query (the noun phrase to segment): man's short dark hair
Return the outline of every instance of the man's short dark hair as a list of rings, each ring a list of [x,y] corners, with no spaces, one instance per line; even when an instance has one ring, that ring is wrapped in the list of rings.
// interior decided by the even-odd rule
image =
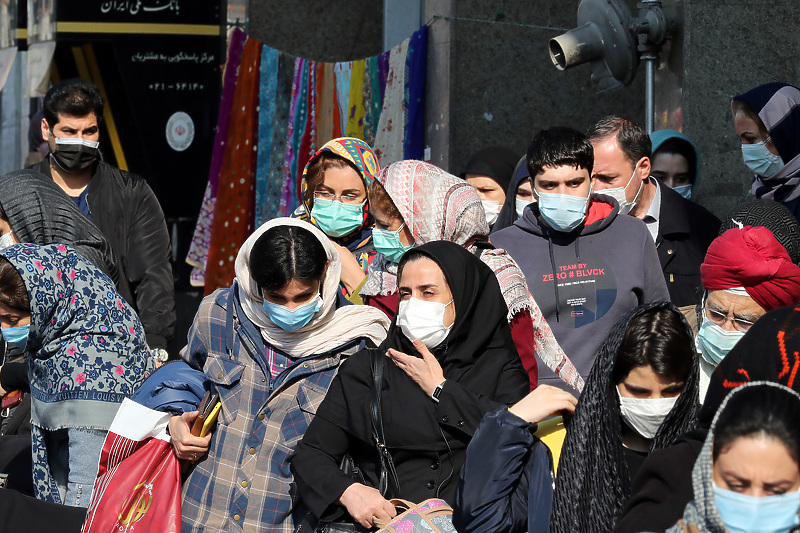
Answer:
[[[577,169],[582,168],[587,170],[591,175],[594,159],[593,148],[584,134],[574,129],[566,127],[555,127],[540,131],[531,142],[527,150],[526,165],[532,178],[543,171],[545,167],[573,166]]]
[[[77,117],[84,117],[93,112],[97,116],[98,123],[102,121],[103,111],[103,100],[97,87],[89,81],[77,78],[73,78],[59,82],[48,90],[43,101],[43,115],[51,129],[57,124],[59,114],[69,115]]]
[[[615,136],[623,153],[634,167],[642,157],[651,157],[652,145],[649,135],[643,128],[634,122],[620,116],[607,116],[596,123],[587,133],[590,142],[600,141],[610,137]]]

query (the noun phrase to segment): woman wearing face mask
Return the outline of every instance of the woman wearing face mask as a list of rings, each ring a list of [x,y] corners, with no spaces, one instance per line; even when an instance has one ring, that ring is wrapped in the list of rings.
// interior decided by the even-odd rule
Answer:
[[[528,379],[516,353],[506,318],[507,309],[494,274],[477,257],[455,244],[441,241],[424,244],[402,258],[397,275],[401,301],[399,312],[380,350],[386,353],[381,390],[385,445],[394,463],[399,493],[381,495],[378,489],[378,451],[373,441],[370,408],[373,382],[369,352],[360,352],[344,363],[298,448],[292,464],[301,498],[318,518],[328,518],[346,511],[355,522],[371,528],[376,519],[387,519],[395,515],[395,509],[385,498],[398,497],[417,502],[439,497],[451,504],[467,444],[484,413],[519,400],[528,389]],[[367,484],[357,483],[338,468],[343,455],[349,454],[360,468]]]
[[[650,134],[652,145],[651,170],[651,176],[655,178],[662,184],[673,189],[686,199],[691,199],[697,184],[699,161],[698,153],[694,144],[682,133],[675,130],[658,130]]]
[[[770,382],[753,382],[740,387],[728,395],[716,415],[692,473],[694,500],[687,505],[682,518],[668,533],[677,533],[695,531],[701,533],[787,533],[800,530],[800,432],[797,421],[800,417],[800,395],[792,389]]]
[[[465,180],[477,190],[485,211],[487,223],[491,230],[498,219],[500,211],[506,200],[506,191],[509,187],[518,157],[513,151],[501,146],[492,146],[481,149],[472,154],[459,177]]]
[[[187,364],[205,373],[223,403],[215,431],[203,438],[190,435],[191,425],[198,415],[196,411],[173,417],[168,425],[177,457],[197,463],[183,487],[182,516],[185,531],[223,531],[235,525],[245,529],[269,526],[275,531],[294,531],[290,486],[293,481],[287,464],[343,360],[363,346],[377,346],[385,337],[389,322],[381,312],[365,306],[337,306],[341,263],[335,247],[324,233],[308,222],[280,217],[263,225],[246,240],[236,259],[236,279],[230,288],[218,290],[203,300],[182,355]],[[237,501],[235,513],[231,511],[231,500]],[[241,497],[243,487],[249,496]]]
[[[504,250],[492,248],[487,241],[488,229],[478,194],[473,187],[435,166],[421,161],[408,160],[394,163],[384,169],[369,189],[370,202],[376,225],[373,234],[375,246],[379,253],[368,271],[368,279],[360,294],[365,303],[383,310],[392,319],[398,311],[398,295],[396,282],[397,264],[404,253],[416,246],[439,240],[450,241],[460,245],[479,257],[495,272],[509,312],[508,319],[518,352],[529,375],[532,389],[538,384],[538,368],[536,355],[553,366],[562,368],[565,377],[582,387],[583,380],[566,357],[543,317],[538,305],[530,294],[523,274],[512,258]]]
[[[108,277],[74,250],[64,245],[17,244],[3,250],[0,256],[0,320],[5,341],[25,351],[32,399],[31,424],[34,488],[37,498],[73,506],[87,507],[106,433],[122,400],[131,395],[156,366],[147,351],[144,330],[134,311],[118,294]]]
[[[512,225],[517,219],[521,218],[525,208],[529,204],[535,201],[533,196],[532,187],[532,181],[526,163],[526,156],[522,156],[517,163],[506,193],[505,202],[502,207],[499,214],[498,219],[492,227],[491,233],[495,233]]]
[[[366,279],[365,274],[375,254],[372,238],[373,221],[367,199],[367,189],[374,179],[379,170],[378,160],[371,148],[364,141],[354,138],[344,137],[331,140],[315,153],[304,168],[301,184],[302,204],[296,210],[293,217],[312,222],[327,235],[341,256],[341,282],[345,295],[354,303],[362,303],[357,293]]]
[[[559,463],[550,525],[553,532],[568,532],[610,531],[630,494],[631,480],[649,453],[667,446],[678,436],[694,427],[697,407],[697,359],[688,325],[679,311],[671,304],[664,302],[639,307],[631,311],[618,322],[601,348],[570,423]]]
[[[701,306],[698,321],[700,325],[696,340],[697,347],[701,355],[700,364],[700,400],[704,399],[711,374],[728,353],[758,319],[768,311],[789,305],[793,305],[800,301],[800,267],[793,263],[787,251],[766,227],[732,228],[713,241],[700,268],[702,284],[706,292]]]
[[[800,157],[800,137],[797,133],[800,128],[800,89],[784,83],[774,82],[759,86],[733,98],[731,105],[737,135],[742,141],[742,155],[745,165],[755,173],[750,193],[759,198],[769,198],[784,204],[796,218],[800,219]]]

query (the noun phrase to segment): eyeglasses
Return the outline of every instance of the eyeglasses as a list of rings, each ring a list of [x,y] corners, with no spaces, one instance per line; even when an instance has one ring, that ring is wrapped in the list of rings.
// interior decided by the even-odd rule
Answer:
[[[326,200],[331,201],[338,200],[346,204],[361,204],[364,200],[360,198],[356,195],[349,194],[345,194],[338,196],[331,192],[327,191],[315,191],[313,195],[315,199],[322,200]]]
[[[713,323],[721,327],[729,320],[733,323],[735,329],[741,332],[747,332],[754,323],[755,322],[737,317],[730,317],[718,310],[707,307],[703,307],[706,317]]]

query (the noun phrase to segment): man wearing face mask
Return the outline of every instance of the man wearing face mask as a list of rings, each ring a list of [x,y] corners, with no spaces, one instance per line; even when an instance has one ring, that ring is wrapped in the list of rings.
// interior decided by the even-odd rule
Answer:
[[[531,175],[535,202],[524,208],[523,216],[511,226],[491,235],[492,244],[509,252],[524,272],[529,287],[557,341],[582,377],[588,376],[598,349],[617,320],[628,311],[641,304],[668,299],[666,286],[658,268],[658,260],[653,242],[643,224],[631,217],[618,217],[618,207],[610,198],[592,194],[595,181],[591,176],[593,165],[593,150],[585,135],[570,128],[552,128],[540,132],[529,145],[526,164]],[[548,361],[538,359],[539,381],[574,393],[581,392],[568,384],[561,374],[561,365],[550,368]]]
[[[718,233],[721,221],[710,212],[671,189],[661,185],[651,176],[651,141],[645,130],[635,123],[620,117],[610,116],[601,120],[592,127],[587,135],[594,149],[594,166],[595,192],[613,198],[619,206],[619,212],[641,219],[646,225],[657,248],[660,265],[668,288],[671,301],[687,314],[701,299],[699,268],[708,246]]]
[[[52,179],[61,189],[100,230],[119,259],[120,283],[127,284],[133,297],[130,302],[142,321],[151,353],[161,362],[167,361],[167,343],[174,333],[175,319],[174,285],[170,260],[171,252],[170,240],[162,209],[146,180],[101,161],[99,147],[99,125],[103,117],[103,101],[97,88],[87,80],[69,79],[56,84],[48,90],[43,102],[42,136],[48,142],[51,153],[40,163],[31,167]]]
[[[800,302],[800,267],[793,263],[787,251],[766,227],[746,227],[729,230],[713,241],[700,268],[703,286],[706,291],[699,319],[700,326],[696,339],[696,346],[701,355],[700,362],[700,399],[703,400],[713,371],[750,328],[752,324],[768,311]]]

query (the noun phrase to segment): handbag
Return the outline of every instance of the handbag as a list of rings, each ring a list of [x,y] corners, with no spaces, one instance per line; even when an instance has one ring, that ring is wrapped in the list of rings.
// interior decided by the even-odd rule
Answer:
[[[447,533],[456,531],[452,522],[453,510],[444,500],[432,498],[418,504],[400,499],[394,499],[390,500],[395,507],[404,511],[389,521],[377,521],[378,533]]]

